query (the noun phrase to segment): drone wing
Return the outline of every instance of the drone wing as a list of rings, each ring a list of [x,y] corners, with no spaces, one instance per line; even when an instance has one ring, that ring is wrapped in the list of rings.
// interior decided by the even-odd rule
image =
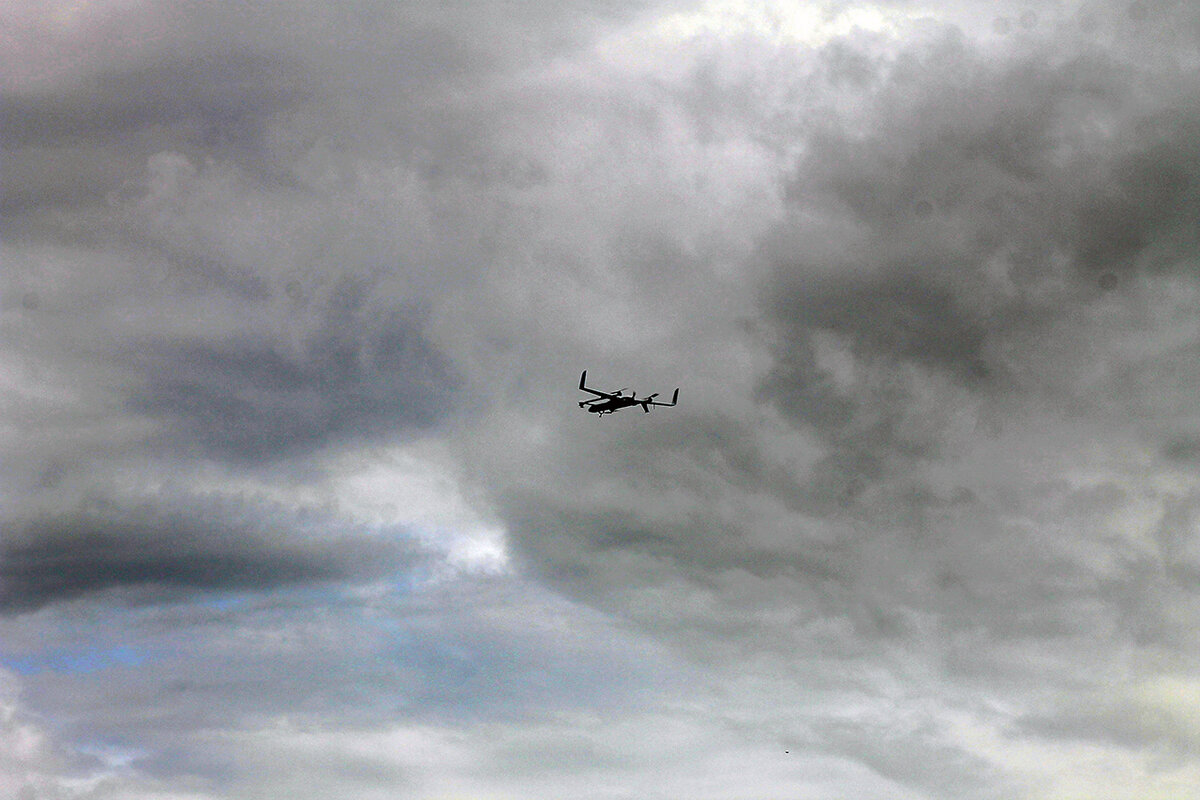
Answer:
[[[581,375],[579,386],[579,389],[597,396],[599,398],[611,399],[618,396],[617,394],[609,393],[589,388],[585,386],[586,378],[586,370],[584,370]]]
[[[646,401],[649,405],[664,406],[668,407],[676,405],[678,400],[679,388],[675,388],[671,403],[658,402],[651,399]],[[657,395],[652,395],[651,398],[652,398]]]

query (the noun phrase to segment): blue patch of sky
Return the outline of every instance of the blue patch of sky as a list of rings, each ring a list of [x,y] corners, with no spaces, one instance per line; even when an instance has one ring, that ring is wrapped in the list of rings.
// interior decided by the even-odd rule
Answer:
[[[198,607],[211,610],[224,611],[243,606],[248,602],[245,593],[237,593],[235,594],[224,594],[213,596],[206,596],[192,602]]]
[[[332,583],[259,592],[242,591],[189,596],[167,605],[145,605],[108,608],[81,619],[70,620],[58,630],[57,641],[40,645],[29,639],[24,647],[0,646],[0,665],[25,677],[47,672],[82,675],[119,667],[135,667],[193,656],[198,643],[193,626],[202,622],[188,614],[189,610],[222,613],[231,624],[261,622],[264,614],[272,614],[287,608],[349,609],[362,603],[349,588]],[[395,595],[404,596],[412,592],[421,580],[399,572],[392,581],[390,588]]]
[[[593,612],[552,596],[544,596],[525,611],[578,616],[580,622],[596,629],[597,637],[575,634],[568,630],[509,623],[496,626],[487,611],[494,604],[506,604],[503,596],[485,596],[453,609],[414,608],[408,614],[403,604],[392,608],[394,613],[363,621],[378,635],[368,647],[374,659],[416,679],[408,688],[408,701],[434,717],[457,718],[526,716],[531,710],[567,707],[599,709],[639,702],[662,691],[667,691],[682,677],[674,660],[633,635],[608,627]]]
[[[73,746],[76,752],[93,757],[109,768],[122,768],[129,765],[146,754],[148,750],[138,747],[133,747],[118,739],[97,739]]]
[[[114,647],[58,648],[32,655],[12,656],[0,656],[0,664],[24,677],[48,671],[77,674],[84,674],[116,667],[141,666],[149,660],[149,653],[139,648],[122,645]]]

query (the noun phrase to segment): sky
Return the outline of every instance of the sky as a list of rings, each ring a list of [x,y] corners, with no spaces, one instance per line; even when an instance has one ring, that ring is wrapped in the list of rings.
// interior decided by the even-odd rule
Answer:
[[[649,0],[538,2],[16,0],[0,6],[0,796],[28,800],[515,800],[839,800],[1149,800],[1200,797],[1200,38],[1200,5],[1182,0],[882,0],[876,3]],[[596,417],[579,409],[581,370],[593,387],[679,394],[679,406]]]

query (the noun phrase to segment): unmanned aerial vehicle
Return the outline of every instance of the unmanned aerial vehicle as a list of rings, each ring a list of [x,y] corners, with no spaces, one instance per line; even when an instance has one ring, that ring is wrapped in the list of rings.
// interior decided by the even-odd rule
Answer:
[[[596,396],[593,398],[579,402],[579,406],[589,412],[600,416],[613,413],[619,410],[636,406],[641,406],[644,412],[649,413],[651,406],[675,406],[678,398],[679,388],[675,389],[670,403],[658,402],[653,399],[659,395],[655,393],[643,398],[636,398],[636,392],[630,391],[629,396],[623,393],[629,389],[620,389],[613,392],[606,392],[586,387],[586,369],[580,377],[579,389]]]

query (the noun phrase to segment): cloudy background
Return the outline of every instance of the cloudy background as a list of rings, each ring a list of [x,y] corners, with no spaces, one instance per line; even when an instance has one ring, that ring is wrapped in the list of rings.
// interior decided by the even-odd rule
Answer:
[[[252,3],[23,0],[0,10],[0,796],[26,799],[247,800],[254,798],[615,798],[1176,799],[1200,795],[1200,7],[1191,2],[880,2]],[[576,406],[581,369],[600,387],[681,393],[678,408],[595,419]]]

